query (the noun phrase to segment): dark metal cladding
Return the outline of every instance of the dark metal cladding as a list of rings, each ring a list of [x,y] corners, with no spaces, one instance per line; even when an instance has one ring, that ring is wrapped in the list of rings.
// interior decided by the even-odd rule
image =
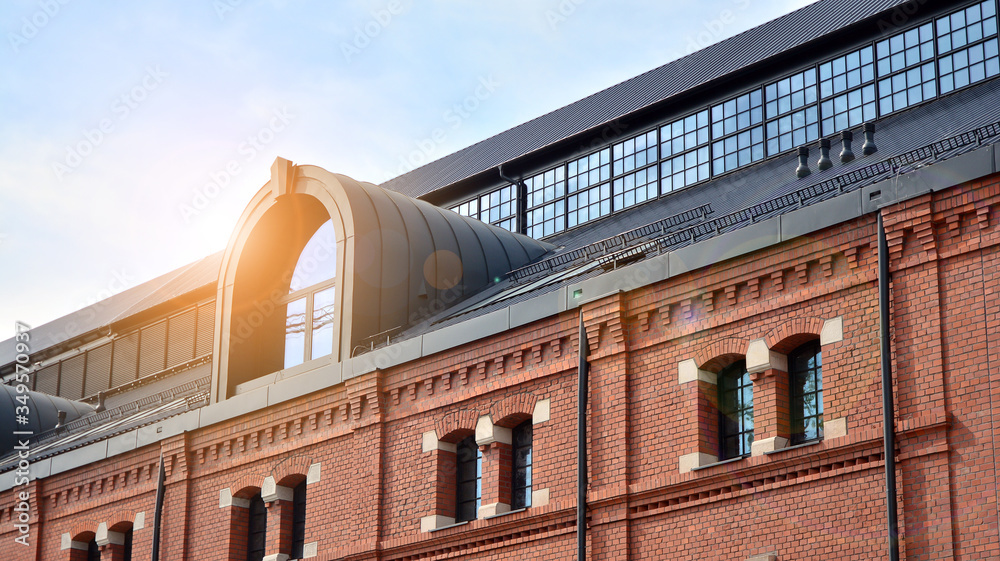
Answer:
[[[414,322],[482,291],[514,269],[521,267],[554,249],[550,244],[504,230],[412,198],[343,176],[337,175],[348,198],[354,226],[355,250],[353,273],[354,301],[379,303],[353,309],[352,327],[361,340],[410,326]]]
[[[628,80],[385,182],[380,186],[414,197],[419,197],[486,170],[604,124],[719,78],[905,3],[908,0],[823,0]]]
[[[54,428],[58,422],[58,412],[63,411],[66,415],[65,422],[69,422],[94,412],[94,408],[86,404],[38,392],[30,391],[18,394],[16,387],[0,384],[0,411],[6,412],[0,421],[0,458],[14,450],[18,443],[18,439],[26,440],[30,437],[16,434],[18,432],[26,432],[36,435]],[[28,414],[24,415],[15,415],[16,407],[21,406],[23,402],[16,400],[20,396],[26,396]]]

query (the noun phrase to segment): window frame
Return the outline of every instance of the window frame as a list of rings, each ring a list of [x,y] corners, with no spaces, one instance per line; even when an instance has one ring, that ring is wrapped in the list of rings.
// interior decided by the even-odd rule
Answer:
[[[305,478],[293,488],[292,509],[291,538],[291,542],[290,559],[302,559],[305,542],[305,533],[307,510],[307,483]]]
[[[531,497],[533,486],[533,455],[534,449],[533,421],[529,419],[512,428],[510,477],[511,493],[511,510],[518,510],[530,507],[532,502]],[[518,471],[524,469],[525,476],[519,480]],[[521,457],[526,453],[523,465],[519,465]]]
[[[247,561],[261,561],[266,554],[267,540],[267,508],[259,492],[249,499],[249,504],[247,508],[246,549],[246,557]],[[254,540],[257,535],[260,535],[261,549],[253,549]],[[259,529],[255,527],[255,523],[259,525]],[[260,510],[255,511],[255,507]],[[259,552],[259,557],[255,555]]]
[[[96,541],[96,536],[90,539],[87,543],[87,552],[86,561],[101,561],[101,552],[99,547]]]
[[[336,289],[338,278],[339,255],[344,250],[338,246],[334,239],[334,255],[330,256],[333,260],[334,273],[332,277],[287,293],[275,300],[277,306],[284,310],[284,318],[282,356],[282,369],[292,368],[328,355],[314,356],[315,306],[316,295],[329,290],[333,290],[331,305],[334,307],[334,324],[339,311],[336,307],[337,297]],[[300,361],[288,364],[289,305],[304,299],[305,308],[303,334],[303,351]],[[302,246],[289,276],[289,289],[297,271],[304,252],[324,226],[333,222],[331,218],[319,225]],[[336,354],[337,346],[336,336],[337,332],[336,326],[332,324],[331,343],[331,350],[329,354]]]
[[[739,360],[721,369],[717,375],[717,407],[719,416],[718,425],[718,462],[750,456],[754,435],[754,389],[753,382],[747,370],[745,360]],[[726,394],[732,393],[737,396],[732,410],[724,405],[727,403]],[[732,452],[727,445],[727,439],[736,438],[738,443],[736,450]],[[751,420],[748,427],[743,425],[743,416],[749,411]],[[733,434],[728,428],[736,418],[737,428]],[[735,380],[735,386],[731,388],[726,387],[725,380]],[[743,399],[747,388],[750,393],[749,404]],[[749,435],[749,441],[745,440],[745,435]]]
[[[456,471],[455,482],[455,523],[466,522],[477,519],[482,497],[482,454],[473,434],[464,438],[456,445],[455,460]],[[463,468],[472,463],[475,464],[475,477],[463,479]],[[463,515],[463,505],[467,507],[470,503],[474,505],[472,511]],[[472,483],[474,491],[470,492],[469,487]],[[474,453],[472,457],[468,457],[470,452]]]
[[[823,440],[823,417],[824,409],[822,397],[823,392],[822,377],[822,347],[819,339],[813,339],[797,347],[788,353],[789,439],[789,445],[793,446]],[[813,391],[799,390],[796,381],[796,376],[814,375],[816,383]],[[805,409],[807,394],[815,395],[816,399],[816,410],[814,414],[808,416]],[[809,438],[806,423],[809,418],[816,419],[816,435]],[[810,355],[815,362],[813,367],[799,368],[799,360]]]

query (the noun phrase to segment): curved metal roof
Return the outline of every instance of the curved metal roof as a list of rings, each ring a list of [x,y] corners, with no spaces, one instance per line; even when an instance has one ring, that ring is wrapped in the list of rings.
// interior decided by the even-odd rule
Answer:
[[[353,275],[354,314],[355,330],[359,322],[367,327],[359,331],[369,335],[409,325],[489,287],[503,279],[508,272],[528,264],[552,250],[552,245],[496,227],[413,198],[341,175],[335,175],[347,198],[349,209],[340,209],[351,214],[356,244]]]
[[[52,429],[58,424],[58,411],[66,412],[65,423],[94,412],[94,408],[86,404],[30,390],[24,394],[19,394],[15,387],[0,383],[0,446],[0,457],[16,449],[18,439],[26,440],[30,437]],[[26,415],[19,415],[17,407],[27,407],[28,411]],[[24,405],[16,399],[20,396],[27,396]],[[15,434],[15,432],[26,432],[31,434],[23,435]]]

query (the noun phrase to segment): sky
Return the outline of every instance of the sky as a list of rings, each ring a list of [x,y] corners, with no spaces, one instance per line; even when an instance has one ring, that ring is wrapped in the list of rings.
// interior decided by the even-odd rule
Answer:
[[[809,4],[810,0],[518,0],[463,2],[456,0],[292,1],[278,0],[154,0],[146,2],[83,2],[79,0],[7,0],[0,4],[0,317],[0,340],[14,336],[16,321],[35,327],[224,249],[240,215],[252,197],[270,178],[270,165],[277,156],[377,184],[608,87]]]

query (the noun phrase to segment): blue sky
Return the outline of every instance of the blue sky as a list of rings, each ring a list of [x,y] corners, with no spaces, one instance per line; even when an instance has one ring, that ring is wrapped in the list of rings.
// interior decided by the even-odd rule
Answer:
[[[605,88],[810,3],[805,0],[724,0],[686,1],[512,0],[488,2],[389,0],[341,2],[292,2],[281,0],[223,0],[84,3],[78,0],[9,0],[0,5],[0,238],[0,339],[13,336],[15,319],[36,326],[222,249],[249,199],[269,179],[269,166],[276,156],[378,183]]]

